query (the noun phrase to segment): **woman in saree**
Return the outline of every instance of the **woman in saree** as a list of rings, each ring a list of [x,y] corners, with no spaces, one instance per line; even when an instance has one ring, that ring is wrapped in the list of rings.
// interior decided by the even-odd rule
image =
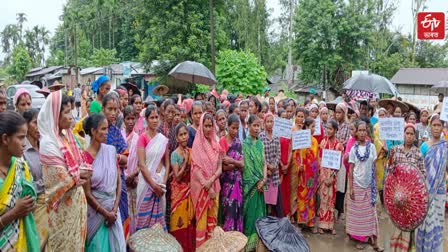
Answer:
[[[413,124],[406,124],[404,130],[405,140],[403,145],[399,145],[392,148],[390,154],[388,165],[389,170],[388,173],[392,171],[396,165],[403,164],[410,164],[416,168],[425,176],[425,171],[424,162],[420,149],[413,145],[417,135],[416,128]],[[392,235],[390,239],[390,245],[391,251],[396,252],[407,252],[411,251],[415,244],[414,231],[410,232],[405,232],[394,226]]]
[[[445,208],[446,180],[445,174],[448,168],[447,163],[447,158],[448,154],[447,143],[441,136],[443,124],[438,114],[433,114],[429,120],[431,129],[432,137],[429,141],[423,143],[420,148],[423,155],[426,173],[426,180],[428,185],[429,195],[429,205],[428,214],[422,224],[417,228],[416,235],[416,252],[433,251],[443,251],[444,229]]]
[[[193,145],[191,157],[192,159],[191,184],[191,194],[195,212],[196,222],[196,248],[198,248],[206,241],[210,238],[213,231],[217,224],[217,220],[219,201],[220,186],[219,182],[219,178],[222,172],[222,153],[216,135],[216,129],[212,113],[204,113],[201,117],[200,122]]]
[[[130,97],[130,105],[133,106],[137,116],[137,122],[136,120],[135,130],[138,135],[144,134],[146,125],[145,124],[145,120],[144,111],[142,114],[143,108],[143,104],[141,96],[137,94],[134,95]]]
[[[380,200],[377,204],[384,204],[383,193],[383,189],[385,173],[387,162],[388,153],[385,141],[379,139],[379,123],[374,125],[373,131],[374,139],[374,143],[378,156],[375,162],[376,170],[376,180],[378,193]],[[388,112],[383,108],[378,109],[378,118],[385,118]],[[382,207],[378,208],[382,210]]]
[[[228,117],[228,134],[220,139],[220,143],[222,150],[227,154],[223,158],[223,172],[220,178],[221,187],[220,202],[221,221],[224,231],[234,231],[243,232],[243,200],[242,177],[242,171],[244,167],[243,155],[241,142],[238,137],[239,121],[238,115],[233,114]]]
[[[93,169],[92,177],[83,186],[88,204],[87,219],[87,230],[86,251],[107,251],[126,252],[126,247],[125,238],[121,221],[121,217],[118,213],[118,206],[120,201],[121,189],[121,180],[117,166],[117,153],[113,146],[105,144],[108,130],[108,123],[106,117],[101,114],[93,114],[84,121],[84,128],[87,134],[92,138],[89,147],[84,151],[83,156],[87,163],[92,165]]]
[[[201,117],[203,113],[203,109],[202,102],[198,101],[196,101],[192,104],[192,108],[190,112],[191,115],[190,115],[192,123],[188,126],[189,138],[187,146],[190,148],[192,148],[195,138],[197,130],[199,127]]]
[[[281,177],[281,191],[283,202],[283,206],[284,216],[290,217],[291,211],[291,204],[290,200],[291,196],[291,171],[290,167],[292,155],[292,147],[290,138],[280,137],[280,162],[279,166],[281,174],[280,179]],[[279,117],[284,119],[288,119],[286,110],[281,109],[279,112]]]
[[[319,219],[319,233],[323,234],[325,230],[330,230],[333,235],[335,235],[336,231],[334,227],[335,222],[335,218],[334,211],[336,200],[336,188],[337,170],[332,169],[325,167],[321,167],[319,177],[319,190],[320,204],[318,213]],[[322,152],[324,149],[338,151],[342,154],[345,151],[342,145],[336,137],[336,134],[338,129],[338,125],[336,121],[331,119],[327,124],[327,134],[323,141],[320,144],[320,158],[322,158]]]
[[[120,170],[121,181],[126,181],[124,170],[126,169],[127,159],[127,145],[125,140],[120,129],[116,124],[118,112],[119,103],[119,99],[117,95],[113,92],[104,96],[102,104],[103,112],[108,122],[108,128],[107,139],[106,143],[115,147],[117,154],[118,165]],[[126,183],[122,183],[121,188],[120,206],[119,211],[120,209],[121,220],[123,225],[125,237],[128,237],[130,230],[130,219],[128,211],[128,205],[127,190]]]
[[[169,156],[177,148],[177,144],[175,130],[174,118],[175,114],[175,102],[171,99],[166,99],[161,106],[163,109],[163,119],[159,127],[158,132],[163,134],[168,140]],[[166,209],[171,209],[171,178],[172,177],[168,176],[168,180],[166,186],[166,190],[165,195],[167,200],[166,203]],[[170,219],[170,211],[165,211],[165,218],[167,225],[168,231],[170,231],[170,225],[169,227]]]
[[[248,251],[254,251],[258,241],[258,236],[256,230],[255,223],[257,219],[266,216],[266,206],[264,198],[264,190],[267,179],[267,168],[265,160],[263,143],[258,137],[261,121],[256,115],[250,115],[248,120],[249,134],[243,143],[244,163],[243,177],[244,219],[244,233],[248,239],[245,250]]]
[[[23,155],[27,130],[27,126],[26,122],[18,113],[10,111],[0,112],[0,238],[0,251],[29,251],[36,252],[40,251],[40,247],[39,238],[32,211],[35,209],[35,203],[37,196],[33,183],[33,179],[28,165],[25,160],[18,158]]]
[[[39,142],[40,136],[37,125],[37,118],[39,111],[36,109],[29,109],[24,112],[23,115],[27,123],[28,132],[25,141],[25,148],[23,156],[29,166],[31,174],[33,177],[33,182],[37,195],[37,202],[36,207],[33,212],[35,219],[37,229],[39,234],[41,249],[44,249],[48,238],[48,218],[46,200],[43,176],[39,153]]]
[[[136,206],[136,190],[138,179],[139,170],[138,169],[137,146],[139,135],[135,131],[135,124],[137,115],[135,109],[129,105],[125,107],[123,113],[125,128],[121,131],[126,141],[128,148],[127,154],[128,152],[127,164],[126,168],[124,172],[126,177],[126,181],[122,181],[122,183],[126,183],[127,194],[128,200],[128,211],[130,218],[130,231],[135,230]]]
[[[191,150],[187,147],[188,135],[187,125],[180,123],[175,127],[175,133],[177,140],[178,146],[171,154],[171,165],[174,178],[171,183],[172,194],[171,195],[171,208],[169,212],[171,216],[170,221],[170,231],[171,233],[181,245],[184,251],[194,251],[195,247],[194,209],[191,197],[190,177],[191,165]]]
[[[337,219],[338,218],[344,219],[344,203],[345,195],[347,187],[347,171],[349,167],[348,158],[349,150],[347,150],[349,146],[348,142],[351,136],[350,126],[347,117],[347,111],[348,109],[345,103],[340,103],[336,106],[334,115],[335,119],[338,123],[338,130],[336,134],[336,137],[344,147],[345,151],[343,158],[343,164],[338,172],[337,181],[336,203],[335,207],[338,213]],[[353,142],[355,141],[353,138]]]
[[[91,166],[86,164],[83,159],[80,151],[77,146],[70,128],[73,121],[73,117],[71,111],[70,99],[59,91],[51,93],[47,98],[38,116],[38,128],[41,136],[40,147],[40,157],[43,167],[43,175],[45,186],[45,191],[47,198],[47,210],[49,218],[49,237],[47,245],[47,251],[84,251],[85,242],[87,231],[87,204],[84,192],[82,186],[91,175]]]
[[[102,102],[104,97],[109,93],[111,88],[110,79],[106,75],[102,75],[96,80],[92,83],[92,89],[95,94],[96,94],[96,98],[90,105],[89,109],[89,113],[101,113],[102,109]]]
[[[13,98],[13,103],[15,107],[16,112],[17,112],[22,115],[24,112],[32,107],[32,99],[31,95],[28,90],[24,88],[21,88],[17,90]]]
[[[145,115],[147,126],[145,133],[140,136],[138,142],[137,147],[138,165],[140,172],[138,179],[137,190],[137,203],[136,230],[152,227],[154,224],[159,223],[167,230],[165,219],[165,199],[166,185],[169,173],[169,156],[168,139],[162,134],[157,132],[160,123],[159,114],[156,106],[150,105],[145,109]]]
[[[318,188],[319,162],[318,164],[318,150],[319,146],[317,140],[313,137],[314,131],[314,119],[308,117],[304,123],[303,129],[308,129],[311,133],[311,148],[296,150],[293,156],[294,166],[298,171],[298,188],[296,189],[298,193],[297,223],[303,225],[304,227],[312,229],[313,234],[314,233],[318,232],[314,229],[316,221],[316,196]]]
[[[290,214],[292,223],[296,223],[297,219],[298,197],[299,175],[299,171],[297,162],[298,161],[294,158],[300,156],[300,150],[292,150],[292,145],[291,147],[290,170],[290,199]],[[295,121],[292,131],[302,130],[304,127],[305,119],[308,115],[308,111],[306,109],[298,107],[296,112]],[[287,105],[288,110],[292,105]]]

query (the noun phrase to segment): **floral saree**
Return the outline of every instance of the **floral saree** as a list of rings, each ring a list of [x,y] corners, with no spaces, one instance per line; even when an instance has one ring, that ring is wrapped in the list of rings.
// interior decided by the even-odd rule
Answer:
[[[237,169],[229,171],[223,171],[223,172],[220,178],[221,185],[220,204],[221,218],[224,231],[236,231],[243,232],[243,200],[242,177],[241,170]],[[225,136],[220,139],[220,144],[227,156],[236,160],[239,161],[243,159],[242,146],[238,137],[234,138],[229,146]]]
[[[11,160],[11,164],[7,175],[4,180],[0,179],[0,215],[4,214],[9,210],[13,209],[19,199],[28,196],[32,196],[36,201],[37,195],[33,185],[33,180],[27,163],[23,160],[13,157]],[[23,218],[17,219],[5,226],[0,232],[0,251],[31,251],[36,252],[40,251],[40,243],[34,218],[32,213],[29,214]]]
[[[296,189],[298,193],[297,223],[304,224],[309,227],[315,227],[316,207],[316,195],[318,187],[318,176],[319,172],[318,167],[318,141],[312,136],[311,146],[310,148],[298,150],[294,152],[294,158],[295,166],[299,171],[298,180],[298,189]],[[302,164],[303,170],[298,169]]]

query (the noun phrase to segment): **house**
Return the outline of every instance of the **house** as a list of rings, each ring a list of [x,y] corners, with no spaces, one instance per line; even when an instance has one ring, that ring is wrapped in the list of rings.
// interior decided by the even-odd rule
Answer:
[[[101,75],[105,75],[109,76],[112,89],[114,89],[131,77],[135,82],[139,88],[143,88],[145,83],[147,83],[155,77],[155,73],[146,71],[143,64],[135,62],[122,62],[124,63],[113,64],[103,67],[90,67],[82,69],[79,74],[79,83],[85,85],[89,85]]]
[[[50,66],[48,67],[40,67],[32,69],[27,73],[25,79],[31,81],[42,81],[45,76],[48,76],[53,74],[62,69],[64,69],[64,66]],[[43,85],[46,86],[48,85]]]
[[[432,109],[438,102],[437,93],[431,89],[432,86],[438,84],[439,82],[448,80],[448,68],[402,68],[392,77],[391,82],[395,84],[400,94],[400,96],[403,100],[416,105],[420,108]]]

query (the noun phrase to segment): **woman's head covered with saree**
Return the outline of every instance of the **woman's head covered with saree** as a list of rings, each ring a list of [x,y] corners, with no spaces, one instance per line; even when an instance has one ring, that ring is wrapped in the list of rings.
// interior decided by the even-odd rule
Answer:
[[[200,178],[203,178],[207,180],[211,178],[218,168],[218,163],[219,155],[221,151],[220,146],[216,138],[216,132],[213,117],[210,113],[204,113],[201,117],[199,127],[197,130],[194,142],[192,148],[192,152],[191,156],[192,160],[192,178],[191,189],[193,204],[197,207],[198,202],[202,197],[200,196],[208,196],[208,194],[201,184]],[[216,180],[212,187],[215,193],[219,193],[220,187],[219,180]],[[196,212],[196,217],[201,216],[202,212]],[[211,121],[211,127],[209,126]]]
[[[42,164],[45,165],[62,166],[67,168],[75,183],[78,183],[80,177],[79,172],[80,165],[82,161],[81,153],[77,147],[72,131],[69,130],[73,120],[71,113],[70,97],[63,95],[61,91],[57,91],[51,93],[46,100],[38,116],[38,127],[41,135],[40,150],[40,155]]]

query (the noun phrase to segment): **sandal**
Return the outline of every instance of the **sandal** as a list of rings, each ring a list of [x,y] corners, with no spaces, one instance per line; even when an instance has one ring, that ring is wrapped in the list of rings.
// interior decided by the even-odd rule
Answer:
[[[323,229],[319,228],[318,230],[319,234],[324,234],[324,233]]]
[[[334,228],[331,232],[332,235],[336,235],[336,230]]]
[[[378,252],[384,252],[384,248],[378,247],[380,246],[377,246],[373,247],[374,250]]]
[[[355,245],[355,248],[358,250],[364,250],[366,246],[365,246],[360,243],[359,243]]]

